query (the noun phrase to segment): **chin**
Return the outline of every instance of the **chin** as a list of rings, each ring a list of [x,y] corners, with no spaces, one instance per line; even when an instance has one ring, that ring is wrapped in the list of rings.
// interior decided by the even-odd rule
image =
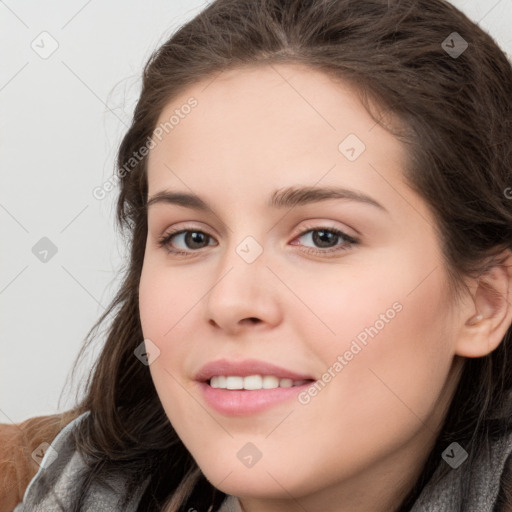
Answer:
[[[305,490],[303,484],[290,481],[290,468],[278,468],[268,463],[263,463],[263,459],[249,469],[241,464],[232,464],[227,465],[216,463],[201,465],[200,467],[204,475],[212,485],[226,494],[243,497],[274,499],[289,499],[289,493],[295,496],[303,494]]]

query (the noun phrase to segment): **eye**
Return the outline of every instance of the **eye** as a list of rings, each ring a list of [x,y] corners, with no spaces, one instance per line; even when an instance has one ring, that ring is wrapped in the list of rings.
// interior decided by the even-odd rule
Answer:
[[[164,235],[158,240],[158,246],[166,248],[169,253],[180,255],[188,255],[191,250],[200,249],[208,245],[205,241],[214,240],[211,236],[199,230],[193,229],[185,229],[187,228],[179,230],[172,230],[171,232]],[[172,248],[171,241],[178,239],[181,239],[189,250],[183,250]]]
[[[358,240],[346,234],[342,231],[336,228],[323,226],[313,226],[302,232],[295,240],[303,238],[307,241],[317,245],[319,248],[306,248],[305,252],[313,254],[322,255],[336,253],[350,249],[351,247],[359,242]],[[296,244],[292,243],[292,245],[298,245]]]
[[[349,249],[360,241],[333,227],[319,226],[315,227],[309,227],[298,235],[294,240],[299,240],[303,238],[311,243],[315,244],[319,247],[305,247],[304,252],[319,255],[323,255],[342,252]],[[164,247],[170,254],[188,256],[209,245],[215,245],[207,242],[213,241],[213,237],[203,231],[192,228],[186,228],[178,230],[172,230],[161,237],[157,243],[159,247]],[[180,242],[186,246],[183,249],[175,248],[175,244]],[[291,245],[300,245],[292,242]]]

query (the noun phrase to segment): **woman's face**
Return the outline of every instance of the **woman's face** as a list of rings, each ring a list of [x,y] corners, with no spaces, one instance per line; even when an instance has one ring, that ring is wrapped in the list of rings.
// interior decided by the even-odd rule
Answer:
[[[294,65],[239,68],[194,85],[169,104],[161,114],[148,161],[149,204],[147,242],[140,286],[140,317],[151,361],[149,370],[169,420],[207,478],[223,491],[240,497],[245,510],[301,509],[330,511],[334,503],[347,502],[347,510],[388,510],[413,482],[435,436],[457,379],[454,363],[456,328],[447,293],[447,276],[431,214],[425,202],[406,185],[403,178],[406,161],[403,145],[373,120],[348,86],[335,82],[322,73]],[[165,247],[157,243],[172,231],[185,231],[167,240]]]

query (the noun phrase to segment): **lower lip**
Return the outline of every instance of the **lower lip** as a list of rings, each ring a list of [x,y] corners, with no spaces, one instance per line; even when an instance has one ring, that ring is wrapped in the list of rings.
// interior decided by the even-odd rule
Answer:
[[[285,387],[280,387],[271,389],[249,390],[231,390],[211,387],[208,383],[204,382],[199,383],[200,388],[206,402],[214,409],[222,414],[234,416],[243,416],[257,413],[296,397],[302,391],[308,388],[312,383],[312,381],[299,386]]]

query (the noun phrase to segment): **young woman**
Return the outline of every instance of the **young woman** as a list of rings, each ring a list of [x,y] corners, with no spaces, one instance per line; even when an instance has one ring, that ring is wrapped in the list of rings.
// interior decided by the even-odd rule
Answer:
[[[99,324],[111,316],[108,337],[74,418],[51,442],[40,469],[15,511],[91,510],[382,512],[396,511],[496,512],[512,510],[512,364],[512,66],[491,37],[444,0],[217,0],[174,34],[151,58],[144,69],[142,92],[118,155],[118,220],[130,236],[131,256],[123,285]]]

